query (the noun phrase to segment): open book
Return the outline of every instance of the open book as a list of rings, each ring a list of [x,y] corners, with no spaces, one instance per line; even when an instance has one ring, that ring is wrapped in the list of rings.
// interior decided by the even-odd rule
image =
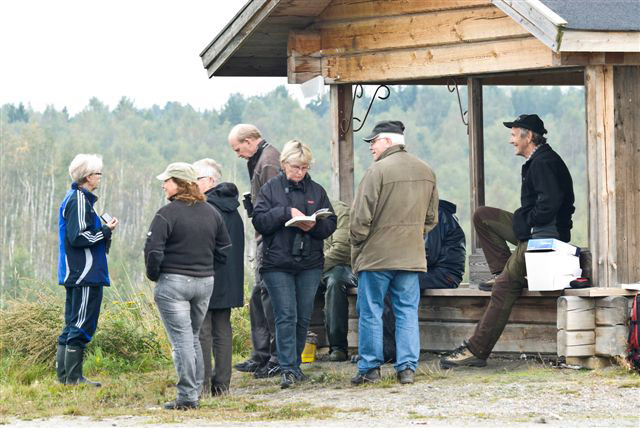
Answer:
[[[286,227],[293,226],[300,223],[305,222],[314,222],[319,219],[325,218],[333,214],[328,208],[324,208],[317,211],[309,216],[297,216],[293,217],[288,221],[285,224]]]

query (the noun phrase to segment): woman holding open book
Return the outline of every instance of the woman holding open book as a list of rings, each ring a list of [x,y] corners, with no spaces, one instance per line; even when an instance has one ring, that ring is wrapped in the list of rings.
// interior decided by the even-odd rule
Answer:
[[[260,271],[272,301],[276,328],[276,346],[282,374],[281,388],[287,388],[306,378],[300,369],[302,351],[304,347],[316,292],[322,274],[323,262],[323,240],[335,232],[337,220],[325,190],[317,183],[312,180],[308,172],[313,160],[309,146],[296,140],[286,142],[280,157],[282,171],[263,186],[257,198],[252,221],[255,228],[263,237],[263,261]]]

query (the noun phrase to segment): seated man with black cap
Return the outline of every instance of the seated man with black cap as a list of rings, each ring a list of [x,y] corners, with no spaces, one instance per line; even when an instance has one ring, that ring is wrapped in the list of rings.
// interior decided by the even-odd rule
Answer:
[[[441,359],[441,366],[445,368],[456,366],[485,366],[488,357],[505,328],[513,306],[526,284],[525,253],[529,239],[544,238],[556,238],[569,243],[572,224],[571,217],[575,210],[572,180],[569,170],[558,154],[546,143],[544,123],[536,114],[522,114],[514,122],[504,122],[505,127],[511,128],[510,144],[514,146],[516,155],[526,159],[521,172],[521,207],[512,213],[500,209],[482,206],[475,211],[473,219],[479,242],[492,272],[497,275],[494,282],[490,301],[472,336],[450,355]],[[507,243],[517,246],[512,254]]]

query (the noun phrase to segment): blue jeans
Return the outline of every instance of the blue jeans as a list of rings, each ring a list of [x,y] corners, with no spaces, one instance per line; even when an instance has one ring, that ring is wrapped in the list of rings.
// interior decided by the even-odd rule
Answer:
[[[392,308],[396,318],[395,336],[396,340],[396,363],[393,367],[399,372],[407,368],[416,371],[420,349],[420,340],[418,318],[418,307],[420,295],[418,272],[391,270],[389,271],[361,271],[358,275],[358,287],[357,308],[359,315],[358,344],[360,359],[358,363],[359,372],[364,373],[372,369],[380,367],[384,363],[383,352],[383,326],[382,319],[385,295],[390,291]]]
[[[296,373],[300,373],[301,355],[306,341],[307,331],[311,317],[316,293],[322,273],[322,268],[301,271],[297,273],[279,272],[266,272],[262,274],[264,282],[271,298],[275,318],[276,342],[276,347],[279,363],[283,372],[288,371]]]
[[[172,347],[174,364],[178,375],[177,392],[177,401],[197,401],[199,397],[199,392],[204,380],[204,366],[201,345],[199,339],[199,332],[207,311],[210,297],[212,293],[214,280],[212,276],[208,277],[193,277],[185,275],[162,273],[156,284],[154,291],[154,299],[158,308]]]

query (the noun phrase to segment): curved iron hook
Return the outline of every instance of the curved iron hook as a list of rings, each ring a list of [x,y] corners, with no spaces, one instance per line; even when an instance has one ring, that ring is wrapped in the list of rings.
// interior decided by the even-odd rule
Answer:
[[[468,120],[465,120],[465,117],[468,113],[468,111],[463,111],[457,83],[454,78],[450,78],[447,83],[447,88],[450,93],[456,92],[458,100],[460,113],[461,115],[461,119],[463,123],[467,128],[467,135],[468,133]]]
[[[357,84],[355,87],[354,93],[352,97],[352,103],[350,112],[346,117],[352,116],[354,111],[355,99],[358,98],[362,98],[364,94],[363,86],[361,84]],[[341,120],[340,127],[342,132],[346,134],[351,127],[352,120],[346,118]]]
[[[348,132],[350,128],[353,121],[356,121],[360,123],[359,127],[353,129],[353,132],[357,132],[361,130],[365,124],[369,113],[376,98],[383,100],[388,99],[390,96],[391,92],[388,86],[384,85],[379,85],[376,89],[372,97],[364,117],[362,120],[354,116],[353,115],[354,107],[356,98],[362,98],[364,94],[363,86],[358,83],[354,92],[354,96],[352,101],[351,112],[352,120],[349,120],[345,129],[344,119],[342,120],[340,125],[341,129],[344,133]],[[383,88],[387,91],[386,95],[378,94],[379,90]]]

